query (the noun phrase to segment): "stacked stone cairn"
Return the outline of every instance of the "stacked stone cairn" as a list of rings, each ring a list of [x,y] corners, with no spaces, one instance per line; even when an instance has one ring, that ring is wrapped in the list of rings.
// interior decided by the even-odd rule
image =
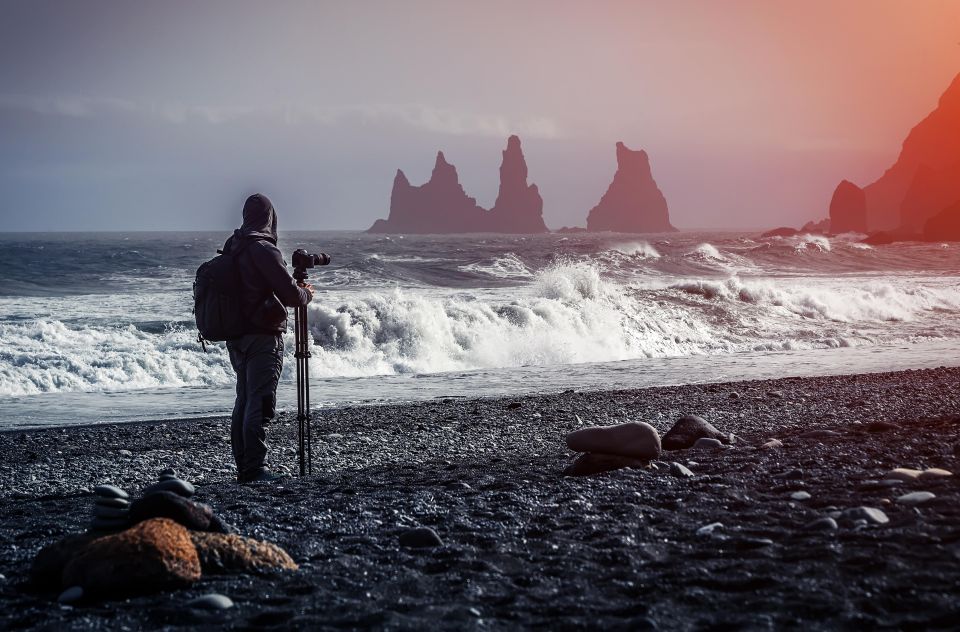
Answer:
[[[86,533],[71,534],[44,547],[35,557],[31,571],[31,583],[41,591],[60,591],[59,602],[71,604],[117,598],[129,595],[190,586],[205,574],[240,573],[258,573],[297,569],[297,565],[284,550],[271,543],[241,536],[236,529],[221,519],[210,506],[190,499],[197,492],[191,483],[178,477],[173,469],[164,469],[157,481],[144,488],[139,499],[131,499],[127,492],[111,484],[98,485],[94,490],[93,518]],[[218,595],[218,604],[230,601]]]

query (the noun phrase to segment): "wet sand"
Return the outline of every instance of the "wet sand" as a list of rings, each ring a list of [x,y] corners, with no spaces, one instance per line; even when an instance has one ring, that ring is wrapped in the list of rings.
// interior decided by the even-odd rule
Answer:
[[[503,629],[522,627],[613,629],[951,628],[960,615],[960,368],[893,373],[475,400],[449,399],[406,405],[340,408],[315,414],[314,476],[273,485],[240,486],[234,483],[226,419],[213,419],[0,432],[0,629],[232,628],[239,629],[393,628]],[[135,494],[169,466],[197,485],[197,495],[247,535],[280,543],[302,567],[299,572],[264,576],[207,577],[189,589],[71,608],[56,604],[56,595],[31,593],[26,585],[30,561],[40,547],[61,535],[86,529],[94,484],[112,482]],[[583,424],[646,421],[664,433],[681,414],[697,414],[738,439],[731,449],[666,452],[651,468],[619,470],[583,479],[560,476],[574,455],[564,445],[565,434]],[[887,525],[862,525],[841,515],[838,529],[809,529],[810,522],[859,506],[879,507],[889,518]],[[274,455],[294,469],[295,424],[286,413],[268,431]],[[885,486],[871,484],[894,467],[943,468],[959,475]],[[434,528],[445,544],[428,550],[403,548],[397,538],[406,528],[421,525]],[[191,597],[211,592],[226,594],[236,607],[218,613],[194,612],[183,606]],[[915,507],[896,503],[898,496],[917,489],[933,492],[937,497]],[[668,462],[685,464],[696,476],[685,480],[671,475]],[[771,437],[782,440],[783,448],[757,449]],[[811,494],[807,501],[790,498],[798,490]],[[802,436],[817,429],[836,432]],[[707,534],[697,530],[721,522]]]

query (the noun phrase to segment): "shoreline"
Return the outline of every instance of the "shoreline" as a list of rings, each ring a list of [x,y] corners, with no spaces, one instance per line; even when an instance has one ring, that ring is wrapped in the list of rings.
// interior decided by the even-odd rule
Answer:
[[[0,627],[255,627],[273,621],[291,627],[436,627],[448,629],[543,626],[689,629],[713,625],[743,627],[945,626],[960,614],[955,598],[960,554],[960,476],[883,488],[869,484],[894,467],[942,468],[960,474],[960,367],[879,373],[475,399],[452,398],[318,410],[314,415],[314,475],[273,486],[236,486],[224,417],[0,431],[0,575]],[[216,576],[182,590],[64,610],[49,595],[30,593],[23,584],[35,551],[59,536],[86,528],[93,485],[108,481],[134,492],[154,480],[162,467],[172,467],[197,486],[197,497],[249,536],[275,541],[302,566],[296,573],[273,576]],[[575,455],[564,446],[564,434],[583,425],[647,421],[662,434],[682,414],[697,414],[738,439],[730,450],[664,452],[658,463],[677,462],[693,471],[692,479],[675,479],[664,466],[620,470],[578,479],[560,476]],[[889,525],[844,524],[829,532],[807,529],[813,520],[860,506],[879,507],[890,517]],[[272,453],[294,466],[295,420],[286,412],[267,430]],[[209,592],[226,594],[238,605],[209,621],[181,607],[189,598]],[[418,552],[397,545],[400,530],[418,524],[436,529],[445,545]],[[937,498],[915,508],[897,504],[897,495],[914,490],[931,491]],[[770,437],[784,442],[780,450],[757,449]],[[713,522],[724,525],[706,536],[697,531]],[[791,499],[796,491],[809,492],[810,500]],[[835,433],[803,437],[814,429]]]

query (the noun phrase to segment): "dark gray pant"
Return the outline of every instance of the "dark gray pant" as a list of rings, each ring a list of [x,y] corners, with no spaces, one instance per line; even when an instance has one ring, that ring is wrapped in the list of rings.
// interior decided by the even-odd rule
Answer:
[[[236,399],[232,415],[231,442],[239,478],[255,476],[264,470],[267,450],[266,437],[264,426],[274,417],[276,405],[276,391],[282,367],[283,357],[283,343],[281,335],[259,334],[251,334],[226,342],[231,362],[237,376]]]

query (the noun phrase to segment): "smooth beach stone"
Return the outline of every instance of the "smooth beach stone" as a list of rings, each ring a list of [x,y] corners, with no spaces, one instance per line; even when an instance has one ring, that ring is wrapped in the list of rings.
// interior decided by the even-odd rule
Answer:
[[[804,528],[810,530],[834,530],[838,529],[838,525],[835,519],[831,517],[823,517],[812,521],[806,524]]]
[[[944,469],[938,468],[929,468],[924,470],[920,473],[919,478],[924,479],[935,478],[948,477],[954,475],[949,471]]]
[[[645,466],[645,461],[631,457],[607,454],[589,453],[581,454],[561,472],[565,476],[588,476],[626,468],[641,468]]]
[[[193,599],[187,602],[187,606],[191,608],[210,610],[223,610],[228,609],[234,606],[234,602],[230,598],[220,594],[215,593],[211,593]]]
[[[95,507],[97,506],[101,507],[120,508],[128,508],[130,504],[128,500],[120,498],[97,497],[94,502]]]
[[[725,528],[723,524],[719,522],[715,522],[703,526],[697,529],[696,534],[699,535],[712,535],[715,531],[722,530]]]
[[[919,478],[922,472],[921,470],[906,468],[896,468],[889,472],[883,477],[887,479],[897,480],[905,482],[910,482]]]
[[[567,446],[573,451],[616,455],[648,460],[658,457],[661,451],[660,437],[653,427],[643,422],[629,422],[613,426],[594,426],[573,431],[566,436]]]
[[[693,472],[682,464],[675,462],[670,462],[669,466],[670,470],[670,474],[678,478],[691,478],[695,476]]]
[[[723,447],[723,443],[717,439],[704,437],[696,440],[692,447],[693,449],[710,450],[719,449]]]
[[[770,450],[782,448],[784,444],[780,440],[776,439],[771,439],[766,442],[760,446],[761,449],[766,450]]]
[[[790,470],[779,474],[774,475],[773,478],[783,480],[797,480],[803,478],[803,470],[799,468],[794,468]]]
[[[195,492],[194,486],[190,483],[181,479],[169,479],[161,481],[149,486],[143,490],[143,496],[158,492],[165,491],[172,492],[186,498],[193,496]]]
[[[676,421],[669,431],[663,436],[662,443],[663,450],[674,450],[691,448],[699,438],[709,438],[721,441],[727,440],[726,436],[704,419],[695,415],[685,415]]]
[[[78,602],[83,599],[84,593],[82,587],[78,586],[71,586],[60,593],[57,599],[58,602],[64,604],[72,604]]]
[[[443,541],[435,531],[428,527],[418,527],[405,530],[399,537],[399,543],[403,546],[413,548],[426,548],[443,546]]]
[[[876,421],[869,424],[867,431],[872,433],[885,432],[891,430],[897,429],[899,426],[893,423],[882,421]]]
[[[927,491],[915,491],[900,496],[896,499],[896,503],[911,506],[915,506],[936,498],[936,495]]]
[[[153,493],[146,494],[132,504],[129,513],[130,518],[133,523],[137,523],[154,518],[168,518],[192,530],[205,531],[209,529],[213,513],[212,508],[207,505],[190,500],[172,491],[158,491]]]
[[[885,524],[889,522],[887,515],[881,510],[876,508],[862,506],[845,510],[840,514],[846,519],[852,521],[864,520],[868,523],[875,524]]]
[[[93,491],[96,495],[107,498],[115,498],[128,499],[129,495],[123,490],[111,484],[103,484],[95,487]]]
[[[159,476],[170,475],[176,477],[177,473],[175,469],[170,467],[166,468],[165,468],[159,472]]]
[[[801,490],[802,491],[798,491],[794,492],[790,495],[791,500],[800,501],[808,500],[812,497],[810,493]]]
[[[126,457],[132,457],[133,453],[129,450],[124,449],[120,449],[119,451],[118,449],[118,455]]]
[[[886,489],[902,485],[904,481],[897,479],[892,479],[874,480],[870,479],[864,481],[858,486],[858,490],[865,490]]]
[[[99,505],[94,505],[94,516],[109,519],[126,519],[128,516],[128,512],[127,508],[110,507]]]
[[[178,479],[177,475],[175,474],[160,474],[157,481],[174,480]]]

